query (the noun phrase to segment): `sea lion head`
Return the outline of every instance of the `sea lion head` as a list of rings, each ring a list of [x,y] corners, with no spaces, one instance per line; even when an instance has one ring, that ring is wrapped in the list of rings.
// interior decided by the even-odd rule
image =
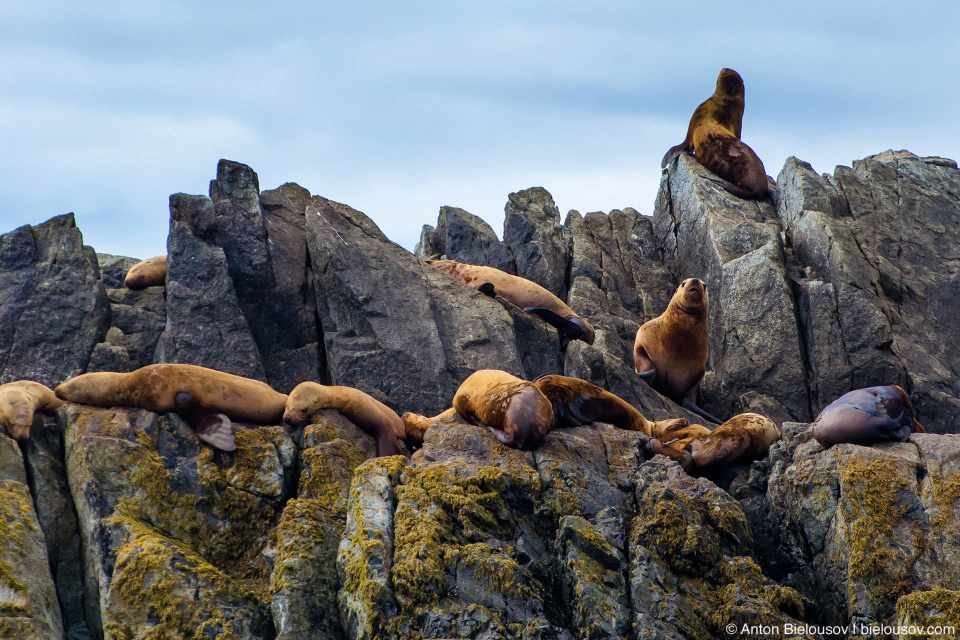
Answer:
[[[523,450],[534,450],[541,444],[545,436],[554,425],[555,421],[553,407],[551,403],[538,388],[532,385],[524,385],[523,389],[510,398],[503,425],[504,442]]]
[[[731,97],[744,97],[744,85],[741,76],[735,71],[728,68],[723,68],[720,73],[717,80],[716,93],[719,95]]]
[[[283,423],[294,425],[305,422],[311,418],[319,406],[324,406],[323,401],[328,392],[326,388],[319,384],[311,382],[303,382],[295,387],[290,393],[287,400],[283,417]]]
[[[675,293],[671,302],[680,308],[683,312],[694,315],[706,315],[709,305],[708,295],[705,284],[702,280],[695,278],[692,278],[682,281]]]
[[[924,433],[925,431],[916,418],[916,411],[908,395],[904,389],[897,385],[891,385],[899,395],[902,401],[904,407],[909,413],[911,431],[915,433]]]
[[[19,442],[29,439],[30,430],[33,420],[33,403],[30,397],[26,392],[18,390],[12,390],[4,393],[0,401],[0,425],[6,428],[7,433]]]

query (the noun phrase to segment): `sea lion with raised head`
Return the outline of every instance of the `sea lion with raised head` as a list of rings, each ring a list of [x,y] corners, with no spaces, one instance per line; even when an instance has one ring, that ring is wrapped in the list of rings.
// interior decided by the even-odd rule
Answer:
[[[527,312],[536,315],[557,329],[561,336],[574,340],[582,340],[592,345],[596,335],[591,324],[577,314],[556,296],[541,286],[527,279],[512,275],[491,267],[465,264],[450,260],[427,260],[427,264],[443,271],[457,278],[473,288],[491,297],[499,296]]]
[[[709,299],[705,284],[700,279],[690,278],[680,284],[663,314],[643,324],[637,332],[634,348],[635,371],[658,392],[706,419],[719,425],[721,421],[700,408],[696,403],[701,381],[704,375],[709,351],[707,321],[709,309]]]
[[[706,472],[734,464],[749,462],[766,456],[772,443],[780,438],[780,431],[772,421],[757,413],[744,413],[735,416],[712,431],[701,425],[692,425],[669,428],[657,433],[650,443],[650,450],[656,454],[663,454],[677,461],[689,472]]]
[[[481,370],[473,373],[460,385],[453,399],[453,408],[463,419],[472,424],[488,426],[502,443],[521,449],[535,450],[555,423],[552,404],[534,384],[499,370]]]
[[[299,384],[289,394],[282,420],[289,424],[296,424],[308,420],[318,411],[324,409],[336,410],[358,427],[376,439],[379,456],[404,455],[398,439],[405,438],[405,427],[403,421],[393,410],[369,395],[357,389],[344,386],[329,386],[307,381]]]
[[[666,167],[682,152],[691,152],[701,165],[716,174],[718,178],[708,178],[733,194],[743,198],[761,198],[769,195],[770,185],[762,162],[753,150],[740,140],[744,107],[744,85],[741,77],[735,70],[724,68],[719,75],[714,94],[698,106],[689,123],[687,135],[684,141],[668,150],[662,161],[662,167]]]
[[[21,380],[0,385],[0,424],[13,439],[20,441],[28,440],[35,412],[51,413],[61,406],[61,402],[50,389],[43,385],[32,381]]]
[[[152,286],[160,286],[165,284],[165,280],[167,267],[167,256],[158,256],[140,262],[134,265],[126,274],[124,281],[126,287],[133,290],[140,290]]]
[[[685,419],[675,419],[657,422],[650,421],[639,411],[620,397],[590,382],[577,378],[547,373],[532,381],[552,404],[557,427],[576,427],[598,422],[606,423],[626,430],[639,431],[651,437],[655,431],[669,427],[689,424]]]
[[[128,373],[103,372],[82,374],[63,383],[54,390],[58,398],[75,403],[102,406],[134,406],[158,413],[175,412],[188,422],[200,439],[221,450],[232,451],[236,449],[231,420],[264,425],[279,425],[284,412],[287,397],[262,382],[194,365],[180,364],[153,364]]]
[[[823,409],[815,420],[812,429],[812,436],[825,448],[841,443],[868,445],[885,441],[906,442],[912,432],[923,433],[924,429],[916,419],[916,413],[907,393],[899,386],[891,385],[854,390],[843,395]]]

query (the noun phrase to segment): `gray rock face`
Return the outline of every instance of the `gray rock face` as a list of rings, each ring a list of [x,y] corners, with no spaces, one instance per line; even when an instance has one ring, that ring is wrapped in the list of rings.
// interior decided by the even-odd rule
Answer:
[[[462,209],[441,206],[436,229],[422,234],[419,253],[414,253],[423,259],[427,259],[438,253],[449,259],[468,264],[490,266],[512,274],[518,273],[511,250],[501,243],[493,229],[482,219]]]
[[[566,299],[568,284],[569,253],[568,244],[561,226],[559,211],[548,191],[540,186],[510,194],[505,209],[504,242],[509,248],[515,259],[517,274],[542,286],[562,299]]]
[[[0,384],[21,379],[33,380],[52,387],[67,378],[85,371],[94,345],[103,339],[109,326],[110,310],[104,287],[100,282],[96,261],[91,261],[72,214],[65,214],[34,227],[25,226],[0,237]]]
[[[167,310],[166,327],[158,344],[156,361],[199,365],[263,381],[267,379],[256,343],[238,302],[224,251],[217,243],[217,220],[212,201],[207,197],[176,194],[170,198],[171,223],[168,241],[168,256],[166,286],[167,296]]]
[[[684,154],[662,180],[653,222],[666,264],[678,282],[692,276],[705,281],[710,301],[710,355],[707,368],[713,370],[718,383],[712,394],[705,391],[707,409],[722,418],[761,405],[775,422],[793,419],[807,420],[811,417],[793,295],[786,278],[780,226],[773,208],[768,202],[741,200],[701,177],[702,169],[693,157]],[[752,402],[742,403],[739,398],[750,391]]]
[[[267,383],[285,394],[302,381],[320,381],[321,376],[317,345],[318,339],[312,283],[308,279],[304,211],[310,198],[309,192],[295,184],[287,184],[261,195],[257,175],[249,166],[221,159],[216,178],[211,184],[210,193],[216,215],[217,242],[222,247],[239,306],[249,327],[262,361]]]
[[[853,163],[853,168],[839,167],[833,176],[817,176],[807,164],[791,157],[780,174],[781,198],[778,212],[797,259],[808,275],[800,285],[807,302],[801,305],[801,319],[807,334],[806,357],[810,366],[814,408],[818,410],[845,390],[880,384],[900,384],[909,390],[923,422],[934,432],[952,431],[960,416],[960,392],[955,345],[960,337],[960,327],[955,320],[957,276],[949,266],[957,257],[955,248],[960,237],[960,177],[955,162],[938,158],[920,158],[908,152],[887,152]]]

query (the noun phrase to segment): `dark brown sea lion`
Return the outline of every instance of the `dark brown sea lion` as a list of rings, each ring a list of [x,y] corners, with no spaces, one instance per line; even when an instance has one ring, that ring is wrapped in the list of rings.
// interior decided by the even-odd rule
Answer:
[[[50,389],[43,385],[32,381],[21,380],[0,385],[0,424],[10,436],[19,441],[28,440],[30,433],[30,429],[34,419],[34,414],[37,410],[47,413],[51,413],[61,406],[61,402]]]
[[[133,290],[140,290],[147,287],[164,285],[165,281],[167,265],[167,256],[158,256],[135,264],[126,274],[124,281],[126,287]]]
[[[283,419],[287,424],[295,424],[308,420],[320,409],[335,409],[365,432],[376,438],[379,456],[404,455],[398,439],[406,437],[404,424],[394,411],[374,398],[357,389],[343,386],[328,386],[308,381],[297,385],[290,393],[286,403]]]
[[[635,371],[658,392],[708,420],[720,424],[719,420],[697,406],[696,402],[708,357],[708,335],[707,322],[709,307],[708,294],[704,283],[700,279],[693,278],[682,281],[664,313],[658,317],[643,324],[637,332],[634,348]]]
[[[610,424],[622,429],[642,432],[649,436],[658,430],[681,424],[688,424],[686,420],[680,419],[663,421],[656,423],[649,420],[626,401],[594,384],[581,379],[553,374],[546,374],[532,381],[552,404],[557,427],[576,427],[598,422]]]
[[[700,164],[717,175],[719,179],[708,178],[735,195],[744,198],[761,198],[769,195],[770,185],[762,162],[752,149],[740,140],[744,107],[744,87],[742,79],[736,71],[725,68],[720,72],[714,94],[698,106],[690,121],[684,142],[671,148],[662,159],[662,167],[666,167],[682,152],[692,152]]]
[[[753,413],[743,413],[735,416],[712,431],[701,425],[663,429],[650,443],[651,452],[665,455],[677,461],[689,472],[706,472],[733,464],[749,462],[765,457],[772,443],[780,438],[780,431],[773,422],[761,415]]]
[[[865,388],[848,392],[824,408],[816,418],[812,428],[812,436],[825,448],[841,443],[868,445],[885,441],[906,442],[912,432],[923,433],[924,429],[917,420],[914,408],[906,392],[897,385]]]
[[[287,398],[264,383],[198,366],[183,364],[153,364],[129,373],[115,373],[107,372],[83,374],[61,384],[55,390],[57,398],[76,403],[103,406],[134,406],[158,413],[175,412],[190,424],[200,439],[221,450],[232,451],[236,449],[231,420],[264,425],[280,424]]]
[[[449,260],[428,260],[427,264],[452,275],[477,290],[492,297],[499,296],[527,312],[536,315],[556,328],[561,335],[574,340],[579,339],[590,344],[594,344],[595,334],[592,325],[578,315],[555,295],[539,285],[526,279],[512,275],[491,267],[464,264]]]
[[[479,370],[470,375],[457,390],[453,400],[453,409],[470,424],[488,426],[502,443],[525,450],[535,450],[555,423],[553,408],[550,402],[533,383],[522,380],[506,372],[497,370]]]

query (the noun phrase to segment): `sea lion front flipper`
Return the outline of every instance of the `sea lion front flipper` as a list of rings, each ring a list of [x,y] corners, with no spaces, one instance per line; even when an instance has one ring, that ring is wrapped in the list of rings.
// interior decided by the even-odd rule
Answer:
[[[497,294],[496,293],[494,283],[486,282],[477,287],[478,291],[492,298],[495,298]]]
[[[641,346],[637,346],[634,351],[635,371],[639,376],[652,386],[654,380],[656,376],[656,368],[654,362],[649,357],[645,349]]]
[[[522,309],[526,312],[536,315],[549,324],[557,329],[561,336],[573,339],[580,339],[584,334],[583,329],[571,320],[563,317],[551,310],[544,308],[532,307]]]

